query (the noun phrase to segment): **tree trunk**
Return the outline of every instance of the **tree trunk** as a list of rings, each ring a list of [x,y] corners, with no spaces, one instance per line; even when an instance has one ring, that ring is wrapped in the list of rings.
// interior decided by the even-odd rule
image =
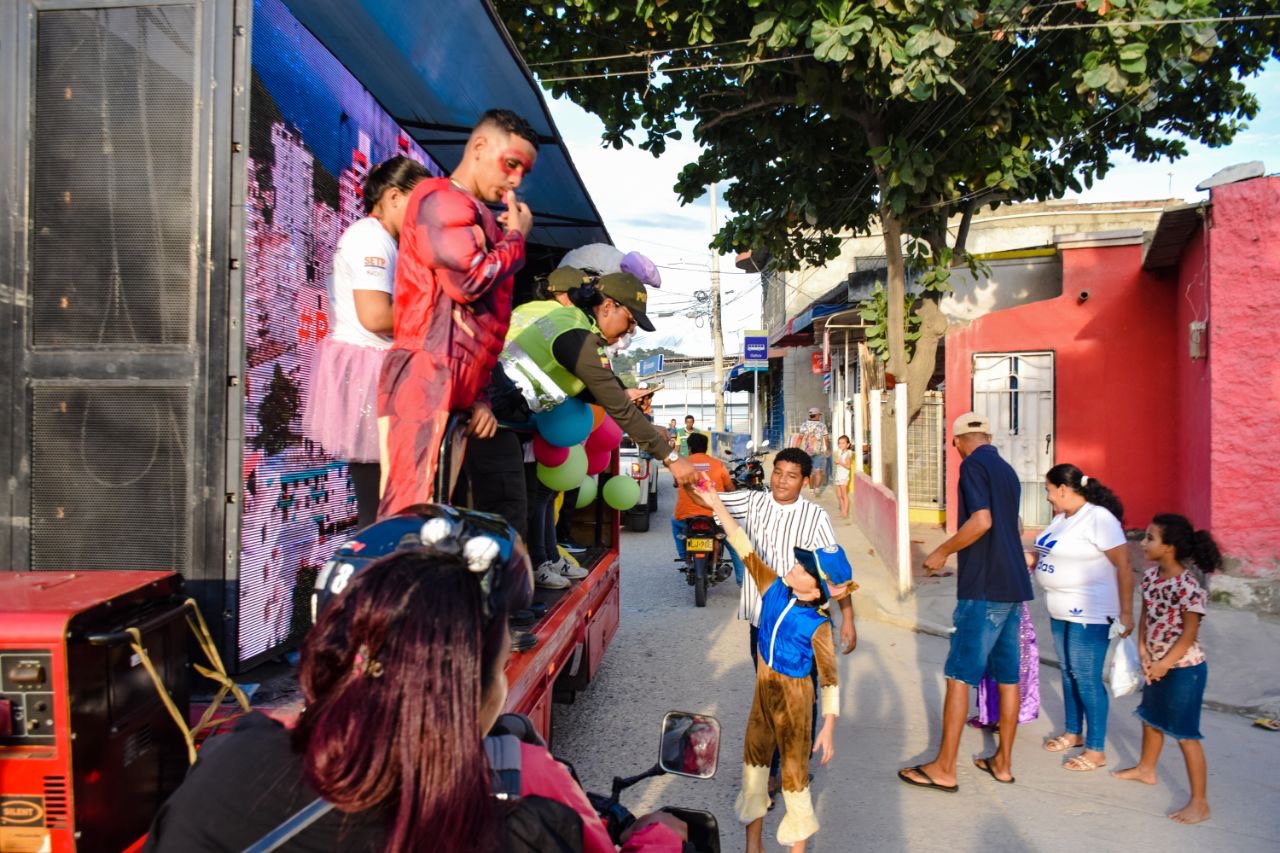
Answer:
[[[901,227],[897,218],[889,208],[883,206],[881,211],[887,269],[886,303],[887,311],[886,333],[888,350],[887,368],[897,381],[907,381],[906,344],[905,340],[906,322],[905,310],[906,298],[905,268],[901,244]]]
[[[915,310],[915,314],[921,319],[920,337],[916,341],[913,356],[908,366],[905,380],[908,384],[908,422],[914,421],[921,410],[928,383],[935,372],[938,347],[948,331],[948,321],[942,313],[936,300],[925,298]]]

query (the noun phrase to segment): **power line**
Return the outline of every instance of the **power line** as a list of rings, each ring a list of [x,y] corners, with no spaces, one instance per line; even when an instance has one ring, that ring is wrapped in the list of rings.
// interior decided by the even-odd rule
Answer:
[[[720,47],[747,44],[751,42],[750,38],[699,45],[657,48],[610,55],[601,55],[532,63],[527,66],[531,68],[568,64],[573,64],[660,55],[664,55],[699,50],[707,50]]]
[[[1275,20],[1280,19],[1280,13],[1267,14],[1212,17],[1118,20],[1070,24],[1045,25],[1031,28],[1002,28],[975,32],[974,35],[983,32],[994,34],[998,32],[1025,32],[1033,30],[1065,30],[1139,26],[1140,27],[1159,27],[1173,25],[1204,23],[1227,23]]]
[[[714,69],[728,69],[759,65],[790,60],[812,58],[813,53],[800,53],[783,56],[724,63],[719,62],[695,65],[653,68],[568,76],[555,78],[538,78],[542,84],[630,76],[647,76],[668,75],[679,72]]]

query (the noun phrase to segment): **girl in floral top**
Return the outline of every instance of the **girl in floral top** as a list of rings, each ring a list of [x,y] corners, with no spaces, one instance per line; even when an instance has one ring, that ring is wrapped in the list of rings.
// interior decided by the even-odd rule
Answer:
[[[1186,763],[1191,794],[1188,804],[1168,816],[1175,821],[1187,824],[1202,822],[1211,816],[1206,794],[1207,769],[1199,731],[1200,710],[1207,678],[1207,663],[1197,638],[1208,598],[1204,573],[1216,570],[1223,562],[1218,548],[1208,531],[1195,531],[1189,520],[1179,514],[1156,515],[1143,538],[1144,555],[1158,564],[1145,572],[1141,585],[1142,610],[1139,622],[1140,656],[1147,682],[1137,714],[1143,722],[1142,752],[1138,765],[1113,773],[1118,778],[1155,784],[1157,763],[1166,733],[1177,739]]]

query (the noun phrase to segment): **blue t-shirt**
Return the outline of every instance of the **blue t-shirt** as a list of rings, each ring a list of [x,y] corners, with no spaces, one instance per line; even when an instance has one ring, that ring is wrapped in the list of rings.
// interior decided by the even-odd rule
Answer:
[[[959,523],[962,527],[974,512],[985,509],[991,513],[992,527],[972,545],[958,552],[957,599],[1019,602],[1032,600],[1034,595],[1024,556],[1019,529],[1021,485],[1015,471],[999,454],[995,447],[989,444],[980,446],[961,462],[959,482]]]

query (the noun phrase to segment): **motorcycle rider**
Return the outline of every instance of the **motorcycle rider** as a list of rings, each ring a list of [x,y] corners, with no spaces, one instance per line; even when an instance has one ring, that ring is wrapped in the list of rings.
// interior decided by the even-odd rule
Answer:
[[[733,482],[724,464],[707,453],[709,441],[705,434],[695,432],[687,436],[689,454],[686,458],[698,471],[705,474],[719,493],[733,491]],[[686,490],[677,486],[675,503],[671,525],[678,558],[683,562],[686,558],[685,542],[682,536],[686,520],[693,517],[711,517],[713,512],[695,501]],[[745,568],[736,552],[726,541],[725,545],[732,559],[737,583],[742,585]]]

